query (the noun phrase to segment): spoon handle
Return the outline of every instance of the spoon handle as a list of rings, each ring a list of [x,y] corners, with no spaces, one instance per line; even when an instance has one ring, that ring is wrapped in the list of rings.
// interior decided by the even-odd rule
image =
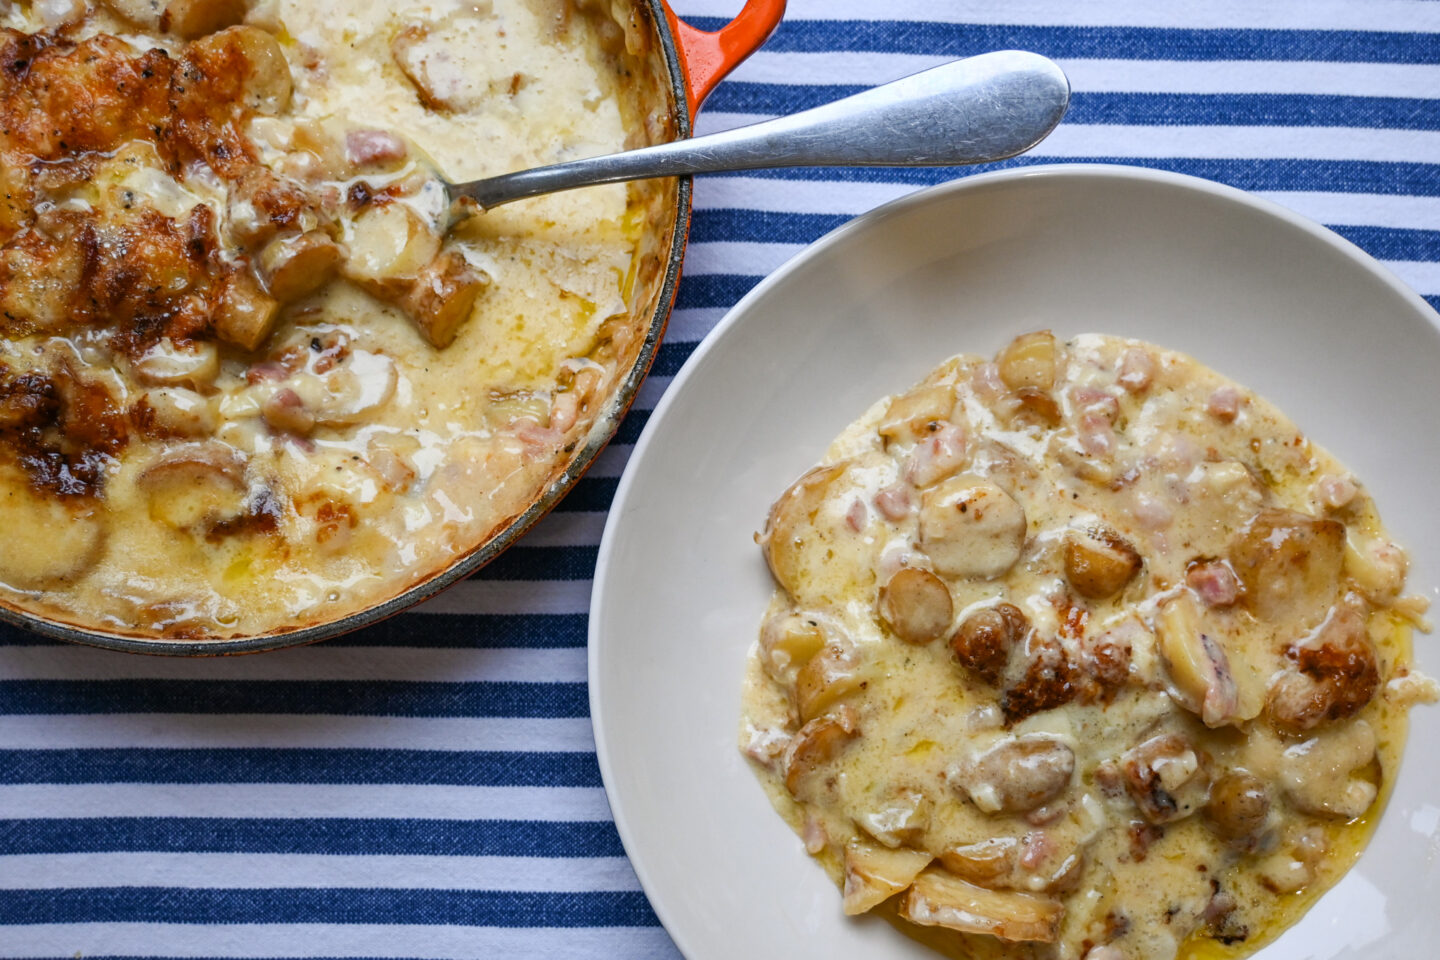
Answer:
[[[1058,124],[1069,103],[1069,82],[1056,63],[1040,55],[1021,51],[1001,51],[954,61],[800,113],[717,133],[609,155],[563,163],[450,186],[450,199],[470,198],[484,210],[519,199],[589,185],[667,176],[793,166],[942,166],[997,161],[1026,151],[1045,137]]]

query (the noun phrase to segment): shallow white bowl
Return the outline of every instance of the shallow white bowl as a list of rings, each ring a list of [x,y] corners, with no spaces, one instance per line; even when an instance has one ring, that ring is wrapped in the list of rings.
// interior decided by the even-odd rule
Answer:
[[[619,487],[600,550],[590,622],[590,695],[600,766],[621,837],[657,914],[690,960],[798,957],[855,958],[934,957],[881,921],[845,919],[837,891],[772,808],[736,746],[742,666],[773,586],[753,537],[774,497],[820,456],[830,440],[880,396],[906,388],[942,359],[959,352],[991,353],[1018,332],[1048,326],[1063,338],[1088,330],[1137,337],[1182,350],[1268,397],[1369,484],[1392,533],[1412,551],[1411,589],[1433,595],[1440,578],[1440,375],[1440,338],[1429,306],[1356,247],[1301,217],[1232,189],[1197,179],[1113,166],[1055,166],[983,175],[924,191],[860,218],[824,238],[768,278],[735,307],[690,359],[651,418]],[[1363,860],[1294,928],[1261,954],[1265,958],[1434,957],[1440,926],[1440,708],[1419,708],[1396,791]],[[1434,639],[1418,637],[1417,660],[1434,675],[1440,668]]]

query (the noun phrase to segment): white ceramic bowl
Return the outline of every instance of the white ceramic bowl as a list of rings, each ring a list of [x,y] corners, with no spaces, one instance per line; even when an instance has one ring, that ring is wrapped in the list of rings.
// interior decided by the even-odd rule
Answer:
[[[1063,338],[1088,330],[1137,337],[1182,350],[1268,397],[1370,485],[1391,532],[1412,551],[1411,589],[1433,595],[1440,578],[1440,438],[1440,339],[1429,307],[1364,253],[1327,230],[1269,203],[1199,179],[1111,166],[1056,166],[979,176],[924,191],[866,215],[827,236],[769,277],[736,306],[690,359],[649,421],[617,493],[600,552],[590,623],[590,693],[599,760],[621,838],[660,918],[690,960],[786,957],[867,958],[934,957],[881,921],[845,919],[837,891],[772,808],[736,746],[742,666],[773,585],[753,539],[773,498],[819,457],[834,436],[880,396],[906,388],[942,359],[959,352],[991,353],[1018,332],[1048,326]],[[1265,958],[1414,958],[1434,956],[1440,927],[1440,708],[1417,708],[1405,763],[1378,832],[1358,866],[1297,925],[1261,955]],[[1440,669],[1435,640],[1417,636],[1417,661],[1433,675]]]

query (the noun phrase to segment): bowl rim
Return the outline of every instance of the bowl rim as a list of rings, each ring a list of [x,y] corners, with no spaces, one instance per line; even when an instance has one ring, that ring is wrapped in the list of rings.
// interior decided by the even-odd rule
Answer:
[[[601,666],[605,643],[601,624],[605,621],[607,585],[611,577],[623,575],[612,560],[620,517],[651,442],[672,405],[716,347],[749,310],[796,271],[872,225],[958,193],[983,190],[994,185],[1033,180],[1042,182],[1103,180],[1166,186],[1268,215],[1339,252],[1409,302],[1433,327],[1440,327],[1440,315],[1406,283],[1364,250],[1326,227],[1279,204],[1235,187],[1194,176],[1127,164],[1087,163],[1054,163],[1004,169],[962,177],[918,190],[865,212],[825,234],[773,270],[724,314],[684,363],[654,408],[630,455],[608,512],[596,563],[589,606],[587,636],[587,680],[591,722],[599,770],[614,823],[627,857],[653,910],[683,956],[693,955],[644,859],[636,857],[638,835],[644,828],[630,819],[624,802],[617,792]]]
[[[472,575],[508,549],[567,495],[614,436],[654,362],[674,306],[690,229],[693,176],[678,176],[671,240],[665,272],[639,351],[604,410],[595,419],[583,443],[564,469],[527,508],[499,531],[430,576],[386,600],[325,623],[234,638],[182,640],[146,637],[83,626],[0,603],[0,621],[46,638],[115,651],[163,656],[207,657],[257,653],[305,645],[368,627],[408,610]],[[688,105],[688,76],[665,12],[664,0],[642,0],[660,45],[674,117],[677,140],[691,137],[694,128]]]

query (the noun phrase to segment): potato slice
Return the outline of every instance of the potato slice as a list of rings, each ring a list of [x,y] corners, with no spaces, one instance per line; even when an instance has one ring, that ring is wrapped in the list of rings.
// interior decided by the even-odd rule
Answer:
[[[1067,579],[1079,594],[1090,599],[1104,599],[1119,593],[1135,576],[1141,568],[1141,558],[1132,545],[1109,530],[1070,530],[1065,538],[1064,562]]]
[[[170,0],[160,18],[159,25],[161,30],[176,34],[185,39],[192,40],[242,22],[248,10],[249,0]]]
[[[805,788],[806,781],[816,769],[836,758],[846,745],[860,735],[857,713],[847,706],[843,706],[832,715],[817,718],[805,724],[795,735],[785,753],[784,764],[786,789],[795,797],[800,797]]]
[[[858,658],[852,649],[837,643],[831,643],[809,658],[796,674],[794,691],[797,709],[803,722],[818,716],[842,698],[859,689],[862,679],[858,671]]]
[[[1033,733],[1015,737],[1005,737],[967,761],[957,765],[949,777],[952,783],[964,790],[976,807],[988,813],[1012,813],[1032,810],[1064,792],[1071,782],[1075,766],[1074,752],[1067,744],[1048,734]]]
[[[811,617],[791,612],[785,612],[767,619],[762,629],[760,639],[760,660],[767,674],[778,682],[788,685],[795,682],[798,671],[825,646],[825,632],[818,621]]]
[[[816,467],[799,478],[772,506],[761,542],[770,569],[781,586],[793,596],[799,596],[804,590],[812,562],[811,548],[821,537],[815,527],[815,519],[823,504],[830,485],[844,473],[846,466],[842,463]]]
[[[0,468],[0,516],[4,516],[4,546],[0,550],[0,580],[14,588],[24,590],[39,589],[74,579],[96,562],[105,541],[106,527],[103,512],[93,504],[65,501],[34,489],[22,471],[9,465]]]
[[[342,250],[329,235],[319,229],[301,234],[274,238],[261,252],[260,263],[271,296],[283,303],[293,302],[316,291],[333,277],[342,258]]]
[[[954,387],[944,384],[937,384],[918,388],[897,396],[892,400],[877,430],[886,443],[915,443],[929,433],[928,425],[949,418],[955,403]]]
[[[966,933],[984,934],[1013,941],[1056,942],[1065,907],[1056,899],[1024,893],[992,890],[969,883],[942,869],[931,867],[918,876],[900,904],[900,915],[914,924],[938,926]]]
[[[1255,515],[1231,547],[1230,562],[1245,588],[1240,601],[1261,619],[1277,624],[1309,627],[1320,621],[1336,598],[1345,555],[1345,526],[1337,521],[1319,519],[1294,511],[1273,508]]]
[[[852,839],[846,846],[844,857],[843,909],[846,915],[852,916],[864,913],[908,887],[914,880],[934,859],[931,854],[908,848],[891,849]]]
[[[926,644],[949,632],[953,617],[953,602],[948,588],[936,575],[921,569],[907,567],[897,571],[880,591],[877,603],[877,612],[900,640],[914,644]]]
[[[1166,601],[1160,608],[1156,626],[1159,651],[1171,682],[1177,702],[1201,718],[1207,726],[1238,725],[1248,717],[1241,715],[1239,690],[1225,650],[1203,623],[1194,594],[1186,591]]]

